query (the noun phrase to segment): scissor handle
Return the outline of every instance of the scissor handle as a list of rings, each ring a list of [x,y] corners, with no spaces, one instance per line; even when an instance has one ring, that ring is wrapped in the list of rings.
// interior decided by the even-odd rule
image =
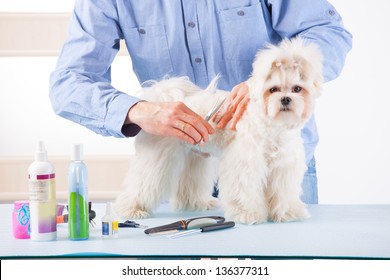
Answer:
[[[205,216],[201,217],[191,218],[186,220],[182,220],[172,223],[156,227],[146,229],[144,232],[146,234],[156,233],[173,230],[183,230],[191,228],[200,228],[204,226],[216,224],[221,223],[225,221],[225,218],[221,216]]]
[[[206,232],[210,231],[219,230],[227,228],[230,228],[235,226],[235,222],[231,221],[227,222],[225,222],[212,225],[206,226],[201,228],[201,232]]]
[[[161,232],[166,231],[172,230],[176,230],[185,229],[186,227],[186,221],[182,220],[169,224],[160,226],[147,229],[143,232],[146,234]]]
[[[200,228],[204,226],[212,225],[221,223],[225,221],[225,218],[221,216],[202,216],[204,217],[199,217],[187,219],[185,222],[185,227],[182,229],[187,229]]]

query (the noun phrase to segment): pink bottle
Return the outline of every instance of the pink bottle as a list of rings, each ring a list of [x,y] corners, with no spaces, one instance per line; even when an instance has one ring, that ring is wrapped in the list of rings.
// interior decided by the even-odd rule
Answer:
[[[15,201],[14,203],[13,218],[12,216],[13,224],[13,234],[15,238],[20,239],[26,239],[30,238],[30,216],[29,201],[25,200],[26,201]]]

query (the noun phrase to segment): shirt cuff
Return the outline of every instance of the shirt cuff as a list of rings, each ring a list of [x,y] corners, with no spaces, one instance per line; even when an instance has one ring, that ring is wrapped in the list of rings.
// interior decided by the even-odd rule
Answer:
[[[121,131],[124,136],[129,137],[133,137],[137,135],[140,132],[141,128],[136,124],[124,124]]]
[[[124,123],[130,108],[140,101],[140,99],[126,94],[122,92],[118,92],[118,94],[112,102],[110,103],[105,120],[105,128],[112,136],[120,138],[128,137],[132,137],[138,134],[141,129],[138,125],[134,124],[129,124],[125,125]]]

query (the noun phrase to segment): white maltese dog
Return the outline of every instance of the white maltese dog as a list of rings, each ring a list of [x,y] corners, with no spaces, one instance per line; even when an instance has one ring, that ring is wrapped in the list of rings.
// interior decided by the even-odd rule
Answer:
[[[219,194],[222,209],[227,217],[241,223],[247,224],[260,223],[270,220],[277,222],[299,220],[308,217],[306,206],[300,199],[302,181],[306,170],[305,155],[301,133],[301,129],[306,121],[311,117],[314,106],[314,99],[320,94],[322,87],[322,55],[314,44],[306,44],[300,37],[291,40],[285,39],[277,46],[270,46],[258,53],[254,62],[252,75],[246,82],[249,89],[250,101],[244,114],[238,123],[235,131],[228,129],[218,130],[211,136],[208,142],[199,147],[186,144],[175,138],[152,135],[142,131],[137,136],[135,142],[136,153],[132,159],[127,178],[125,191],[118,196],[115,205],[118,214],[124,218],[143,218],[149,216],[159,205],[163,199],[169,198],[172,206],[176,209],[200,211],[210,209],[219,205],[217,198],[212,197],[213,182],[218,178]],[[200,89],[185,77],[164,80],[142,90],[142,98],[147,101],[184,102],[189,108],[204,117],[213,106],[227,96],[229,92],[216,90],[216,78],[206,90]],[[209,153],[213,157],[204,157]]]

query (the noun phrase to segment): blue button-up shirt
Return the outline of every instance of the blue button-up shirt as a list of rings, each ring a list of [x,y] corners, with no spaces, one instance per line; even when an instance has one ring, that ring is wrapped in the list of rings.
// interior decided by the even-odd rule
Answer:
[[[141,83],[147,80],[159,80],[168,76],[187,76],[200,87],[205,87],[217,74],[221,76],[219,88],[229,90],[249,77],[256,52],[268,43],[276,44],[283,38],[299,35],[319,45],[324,55],[324,77],[326,81],[333,79],[340,73],[347,53],[351,47],[351,36],[344,28],[340,16],[331,4],[324,0],[152,0],[101,0],[93,1],[77,0],[70,24],[68,38],[59,57],[57,66],[51,77],[50,96],[55,112],[61,116],[81,124],[102,135],[120,137],[135,135],[140,128],[132,126],[127,127],[123,125],[129,109],[140,100],[130,93],[127,94],[117,90],[111,84],[110,66],[119,49],[119,41],[124,39],[132,61],[134,72]],[[302,131],[308,160],[312,158],[318,139],[314,118],[312,118]]]

